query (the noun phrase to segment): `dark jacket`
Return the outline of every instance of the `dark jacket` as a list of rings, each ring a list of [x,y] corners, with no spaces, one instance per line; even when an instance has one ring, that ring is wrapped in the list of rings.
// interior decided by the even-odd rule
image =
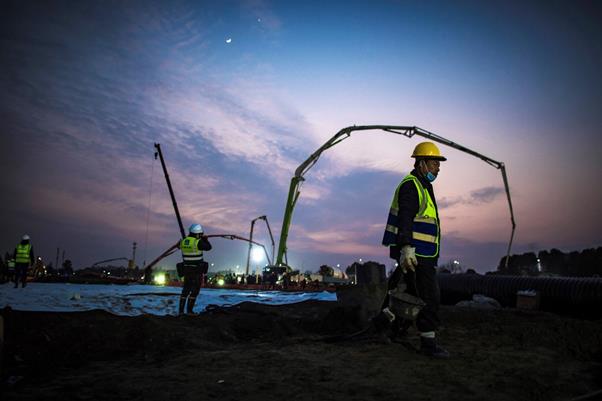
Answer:
[[[398,198],[399,222],[397,240],[397,246],[390,246],[390,257],[399,261],[400,254],[400,250],[402,246],[411,244],[413,220],[419,210],[419,199],[416,187],[414,183],[410,181],[406,181],[400,188]],[[428,191],[433,201],[435,208],[438,212],[436,201],[431,183],[423,177],[415,169],[410,173],[418,178],[423,187]],[[436,266],[438,261],[438,256],[434,258],[425,258],[417,256],[419,264],[427,266]]]
[[[206,236],[201,236],[199,243],[198,248],[203,251],[208,251],[212,249],[212,246]]]

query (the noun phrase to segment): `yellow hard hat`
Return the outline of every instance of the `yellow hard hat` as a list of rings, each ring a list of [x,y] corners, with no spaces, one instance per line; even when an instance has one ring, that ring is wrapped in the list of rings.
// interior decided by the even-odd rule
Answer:
[[[442,156],[438,148],[434,143],[430,142],[420,142],[415,148],[411,157],[416,158],[425,158],[434,159],[442,161],[448,160]]]

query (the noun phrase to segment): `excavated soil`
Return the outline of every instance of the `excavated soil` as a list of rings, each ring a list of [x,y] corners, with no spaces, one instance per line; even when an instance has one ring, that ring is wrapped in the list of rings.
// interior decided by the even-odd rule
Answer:
[[[361,330],[355,311],[332,302],[310,301],[292,305],[274,306],[246,303],[228,308],[216,308],[200,315],[179,317],[146,315],[135,317],[116,316],[102,311],[55,313],[3,311],[5,335],[2,359],[2,400],[262,400],[488,400],[569,400],[585,394],[595,394],[602,386],[602,321],[578,320],[546,313],[528,313],[510,309],[487,311],[442,307],[441,316],[445,324],[440,333],[441,343],[453,354],[450,360],[434,360],[418,354],[412,348],[419,343],[413,331],[401,342],[386,343],[369,332],[352,339],[332,337]]]

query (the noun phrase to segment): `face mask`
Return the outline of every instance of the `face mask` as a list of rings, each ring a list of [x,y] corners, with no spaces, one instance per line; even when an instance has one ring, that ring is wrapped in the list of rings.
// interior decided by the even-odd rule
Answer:
[[[422,161],[425,170],[427,170],[425,177],[429,182],[433,182],[436,178],[436,176],[429,171],[428,170],[427,165],[426,167],[426,162]]]

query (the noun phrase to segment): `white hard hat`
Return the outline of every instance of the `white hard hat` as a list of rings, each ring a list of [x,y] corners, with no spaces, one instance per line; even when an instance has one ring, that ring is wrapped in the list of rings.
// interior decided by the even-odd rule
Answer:
[[[26,234],[22,236],[22,240],[30,240],[30,239],[29,235]]]
[[[201,234],[204,232],[202,226],[199,224],[192,224],[189,229],[189,232],[195,234]]]

